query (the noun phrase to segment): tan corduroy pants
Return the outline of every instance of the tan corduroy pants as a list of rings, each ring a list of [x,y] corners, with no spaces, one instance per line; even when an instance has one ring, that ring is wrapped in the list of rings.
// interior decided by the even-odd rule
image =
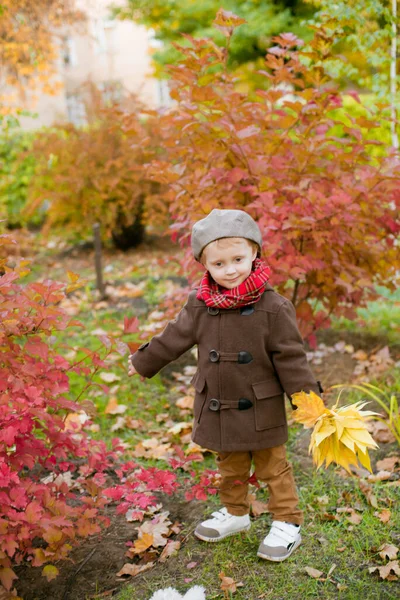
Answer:
[[[220,492],[220,498],[222,503],[232,515],[241,516],[249,513],[248,486],[252,462],[254,463],[254,473],[259,481],[266,482],[269,490],[269,496],[268,509],[274,520],[284,521],[299,525],[303,523],[303,513],[298,507],[298,498],[291,465],[286,458],[286,447],[282,445],[262,450],[247,452],[241,452],[219,453],[217,459],[218,468],[221,475]]]

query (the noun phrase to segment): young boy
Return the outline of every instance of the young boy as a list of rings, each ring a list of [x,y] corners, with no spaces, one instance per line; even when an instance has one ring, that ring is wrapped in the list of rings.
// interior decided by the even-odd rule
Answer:
[[[250,528],[248,492],[248,482],[253,461],[256,478],[267,483],[269,490],[268,508],[273,517],[271,530],[259,546],[258,556],[271,561],[283,561],[300,545],[303,516],[300,510],[291,465],[286,461],[285,445],[288,437],[284,393],[290,398],[293,393],[303,391],[322,392],[320,386],[311,373],[296,322],[295,311],[290,301],[276,293],[268,283],[270,270],[260,258],[262,241],[261,233],[255,221],[244,211],[215,209],[205,218],[194,224],[191,241],[194,258],[202,263],[206,270],[199,287],[190,293],[186,304],[176,318],[158,335],[129,357],[129,376],[137,373],[145,377],[152,377],[163,367],[196,344],[198,348],[198,369],[192,381],[195,389],[193,441],[217,453],[217,464],[221,476],[220,497],[223,507],[196,528],[195,535],[205,542],[215,542]]]

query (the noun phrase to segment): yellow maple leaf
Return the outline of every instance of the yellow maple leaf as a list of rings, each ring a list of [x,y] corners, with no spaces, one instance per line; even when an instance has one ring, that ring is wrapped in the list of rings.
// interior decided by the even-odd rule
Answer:
[[[134,546],[132,550],[134,554],[139,554],[144,552],[151,546],[152,546],[154,540],[154,536],[151,534],[147,533],[143,533],[139,539],[138,539],[134,542]]]
[[[329,411],[325,406],[322,399],[312,391],[309,393],[302,391],[292,395],[292,403],[298,407],[293,413],[293,419],[297,422],[302,423],[307,428],[313,427],[321,416]]]
[[[293,395],[292,400],[298,407],[293,416],[295,421],[302,423],[307,428],[313,427],[310,441],[309,450],[318,469],[325,463],[327,468],[332,462],[341,466],[350,472],[350,465],[358,466],[360,464],[371,472],[371,467],[368,449],[374,448],[378,446],[366,428],[366,418],[378,413],[362,410],[366,403],[359,402],[354,404],[341,407],[337,407],[337,403],[332,409],[325,408],[322,399],[312,392],[308,393],[302,392]]]

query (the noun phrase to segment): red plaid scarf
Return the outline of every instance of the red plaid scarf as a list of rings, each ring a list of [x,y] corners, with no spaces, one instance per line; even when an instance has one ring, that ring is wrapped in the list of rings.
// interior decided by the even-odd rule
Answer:
[[[256,258],[253,264],[252,271],[245,281],[236,287],[231,289],[227,289],[217,284],[213,279],[207,270],[203,276],[199,288],[196,295],[197,299],[203,300],[208,307],[216,307],[226,309],[233,309],[255,303],[260,299],[265,289],[265,286],[270,276],[270,269],[263,260]]]

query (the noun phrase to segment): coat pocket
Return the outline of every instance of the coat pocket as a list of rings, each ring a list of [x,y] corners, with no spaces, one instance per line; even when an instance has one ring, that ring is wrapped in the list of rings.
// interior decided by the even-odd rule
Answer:
[[[194,419],[195,423],[200,422],[201,417],[206,399],[206,382],[204,376],[198,371],[197,371],[191,381],[191,383],[194,387],[196,392],[195,394],[194,407]]]
[[[285,425],[287,421],[284,400],[284,393],[282,387],[277,379],[269,379],[252,385],[255,398],[255,427],[257,431],[260,431],[276,427]]]

